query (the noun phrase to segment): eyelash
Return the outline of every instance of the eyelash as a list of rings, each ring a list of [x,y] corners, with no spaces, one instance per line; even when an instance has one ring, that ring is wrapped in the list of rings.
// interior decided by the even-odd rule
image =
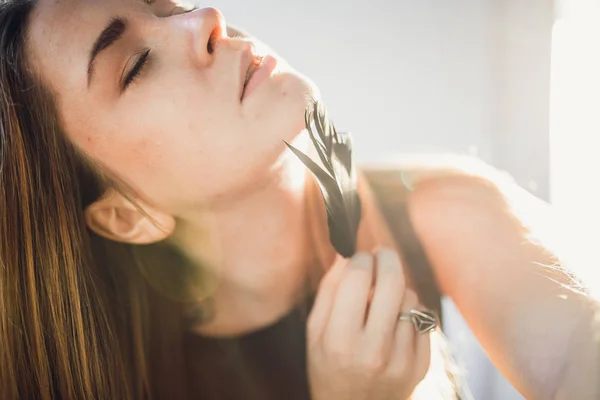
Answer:
[[[124,91],[139,77],[143,70],[146,65],[150,55],[151,50],[146,48],[142,53],[133,67],[127,74],[124,79],[121,86],[122,91]],[[198,6],[193,6],[191,9],[185,10],[181,14],[192,12],[198,9]]]
[[[131,70],[127,74],[124,79],[122,83],[122,89],[123,91],[127,89],[140,75],[143,71],[144,68],[147,63],[150,53],[150,49],[145,49],[142,53]]]

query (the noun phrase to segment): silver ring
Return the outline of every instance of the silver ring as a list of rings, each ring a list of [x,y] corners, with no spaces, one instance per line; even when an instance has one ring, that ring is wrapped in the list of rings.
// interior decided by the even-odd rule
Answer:
[[[412,309],[405,313],[400,313],[398,319],[402,321],[410,321],[414,325],[415,329],[418,334],[424,334],[436,330],[438,325],[436,314],[432,311],[428,310],[422,310]]]

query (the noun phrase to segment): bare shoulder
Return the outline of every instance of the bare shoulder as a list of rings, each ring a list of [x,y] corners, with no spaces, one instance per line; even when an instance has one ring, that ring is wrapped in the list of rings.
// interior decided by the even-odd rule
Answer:
[[[374,162],[361,164],[361,169],[368,172],[378,171],[379,172],[391,172],[395,171],[401,173],[404,181],[408,186],[413,187],[427,181],[435,180],[440,178],[461,177],[465,178],[469,177],[475,180],[484,180],[498,184],[508,181],[512,181],[511,177],[506,173],[475,157],[466,156],[451,154],[433,154],[431,155],[412,155],[400,156],[390,161],[384,162]]]
[[[441,165],[407,170],[405,179],[410,186],[411,190],[407,198],[410,215],[416,228],[423,233],[432,229],[440,230],[446,228],[455,229],[454,224],[471,226],[471,230],[477,226],[484,227],[490,223],[492,219],[515,214],[511,206],[515,201],[517,185],[508,175],[477,159],[459,159],[456,163],[445,166]]]
[[[450,156],[429,156],[400,159],[395,163],[369,167],[376,170],[401,171],[403,183],[410,189],[406,199],[411,220],[419,237],[432,251],[442,244],[449,244],[448,240],[455,241],[457,245],[471,246],[476,243],[483,245],[485,240],[501,242],[512,241],[518,242],[529,241],[539,242],[566,256],[565,236],[556,231],[558,226],[567,226],[568,216],[560,213],[548,203],[533,195],[519,185],[509,174],[473,157],[449,155]]]
[[[471,223],[485,223],[482,214],[497,215],[514,213],[515,203],[522,203],[527,196],[508,174],[497,169],[477,158],[453,155],[430,155],[424,156],[402,157],[387,164],[372,164],[362,167],[368,173],[385,173],[398,174],[409,191],[407,198],[411,220],[420,234],[428,230],[451,227],[450,222],[455,221],[463,224],[472,219]],[[531,199],[526,200],[531,204]]]

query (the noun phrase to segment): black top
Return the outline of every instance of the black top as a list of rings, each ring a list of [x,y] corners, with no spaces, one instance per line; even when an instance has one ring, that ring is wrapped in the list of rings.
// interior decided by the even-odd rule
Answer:
[[[194,365],[186,369],[193,375],[187,378],[194,393],[199,396],[193,398],[213,400],[231,399],[258,400],[306,400],[310,399],[306,367],[306,324],[307,314],[304,307],[298,306],[280,320],[269,326],[245,335],[234,338],[211,338],[190,334],[186,338],[186,348],[200,359],[194,359]]]

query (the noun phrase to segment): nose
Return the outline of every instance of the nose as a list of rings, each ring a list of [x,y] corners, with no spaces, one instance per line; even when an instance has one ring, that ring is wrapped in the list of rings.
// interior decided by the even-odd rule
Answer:
[[[194,50],[199,62],[205,65],[211,62],[212,56],[216,47],[226,34],[226,25],[225,20],[221,12],[217,8],[207,7],[192,12],[197,28],[194,37]]]

